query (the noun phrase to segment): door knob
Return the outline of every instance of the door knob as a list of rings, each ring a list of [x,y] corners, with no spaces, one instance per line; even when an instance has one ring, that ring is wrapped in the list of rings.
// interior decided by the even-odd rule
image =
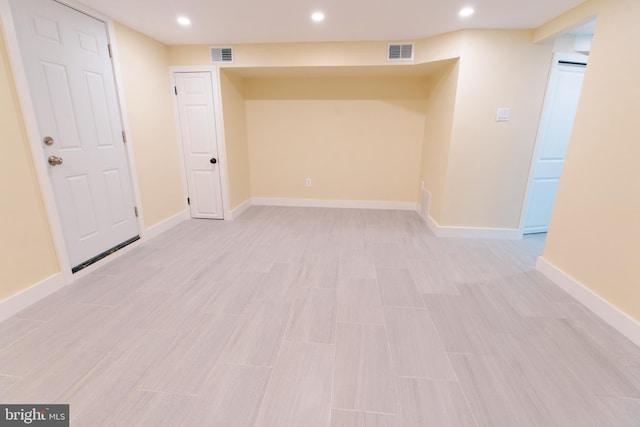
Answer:
[[[60,157],[52,155],[48,157],[48,162],[51,166],[55,166],[63,164],[63,159]]]
[[[211,164],[215,164],[217,163],[217,159],[215,158],[211,158],[210,161]]]

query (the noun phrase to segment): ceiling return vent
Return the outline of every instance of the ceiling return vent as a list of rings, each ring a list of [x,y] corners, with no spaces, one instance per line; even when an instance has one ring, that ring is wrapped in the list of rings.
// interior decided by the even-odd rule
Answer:
[[[414,43],[407,43],[405,44],[388,44],[387,59],[389,61],[413,61]]]
[[[229,47],[211,47],[210,50],[211,63],[233,63],[234,59],[233,58],[233,48]]]

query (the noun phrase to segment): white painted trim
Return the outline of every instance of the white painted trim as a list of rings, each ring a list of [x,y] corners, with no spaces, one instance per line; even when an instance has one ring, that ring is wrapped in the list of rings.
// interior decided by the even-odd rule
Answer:
[[[111,45],[112,53],[112,63],[115,83],[119,105],[121,123],[127,137],[127,142],[125,145],[125,149],[127,157],[127,163],[129,167],[130,179],[133,192],[134,202],[138,210],[138,218],[137,216],[139,234],[142,239],[147,238],[147,229],[144,222],[144,213],[140,188],[139,185],[137,169],[133,147],[135,143],[135,138],[131,130],[124,89],[124,81],[121,70],[120,64],[115,30],[113,21],[108,19],[104,20],[107,25],[108,30],[107,34]]]
[[[224,219],[228,219],[227,215],[232,211],[227,208],[230,204],[228,177],[229,173],[227,166],[227,155],[222,116],[222,109],[219,70],[217,66],[211,65],[204,65],[200,66],[173,66],[169,67],[172,85],[175,86],[175,73],[202,72],[207,72],[211,73],[214,107],[214,116],[218,149],[218,153],[221,181],[221,185]],[[182,158],[182,166],[184,179],[185,201],[187,196],[186,173],[186,169],[184,159],[184,147],[179,125],[179,114],[176,100],[174,103],[174,111],[178,136],[179,148]]]
[[[434,219],[427,213],[426,218],[425,216],[421,216],[422,218],[425,222],[431,232],[435,235],[441,238],[440,233],[440,227]]]
[[[251,205],[266,206],[310,207],[337,208],[373,209],[390,210],[398,210],[415,211],[418,205],[414,202],[369,201],[363,200],[339,200],[317,199],[276,198],[251,198]]]
[[[554,53],[549,70],[547,84],[545,91],[545,96],[543,100],[543,105],[540,114],[535,143],[530,162],[527,184],[525,190],[525,196],[522,203],[519,225],[520,236],[524,235],[524,226],[531,196],[533,175],[536,157],[540,149],[540,141],[543,127],[544,129],[548,121],[549,109],[552,107],[550,102],[552,89],[559,73],[558,65],[559,61],[580,62],[588,62],[588,56],[577,53]],[[544,232],[547,230],[541,230],[533,232]]]
[[[229,220],[233,220],[238,218],[244,212],[251,207],[252,203],[252,199],[247,199],[242,203],[235,208],[231,210],[225,218],[228,218]]]
[[[34,107],[31,98],[29,86],[21,56],[16,32],[8,0],[0,0],[0,18],[2,22],[2,28],[17,94],[36,173],[45,210],[60,269],[66,283],[70,283],[78,279],[78,275],[72,274],[61,223],[55,202],[54,193],[45,162],[40,160],[44,159],[44,153]],[[115,42],[115,34],[112,20],[90,8],[73,0],[60,0],[61,3],[104,22],[106,27],[107,37],[112,45],[114,78],[123,128],[129,137],[131,136],[124,103],[124,95]],[[127,156],[127,163],[131,177],[134,201],[139,210],[138,225],[138,231],[144,239],[144,229],[142,206],[133,154],[130,141],[126,144]]]
[[[184,154],[184,149],[181,132],[181,128],[179,108],[177,97],[173,91],[173,98],[174,124],[176,132],[176,140],[178,144],[178,155],[180,166],[181,178],[181,182],[183,193],[182,199],[185,207],[190,217],[190,207],[187,202],[189,196],[188,187],[187,171],[186,162]],[[170,81],[172,87],[168,89],[174,91],[177,85],[174,67],[169,67]]]
[[[436,236],[446,238],[484,239],[495,239],[518,240],[522,238],[521,232],[517,229],[493,228],[471,227],[445,226],[439,225],[429,214],[427,218],[423,218],[429,228]]]
[[[35,303],[66,286],[66,281],[63,273],[58,273],[18,293],[7,298],[0,302],[0,322],[14,315],[20,311]]]
[[[171,217],[151,227],[147,231],[147,239],[151,239],[156,237],[185,221],[190,219],[190,213],[188,207],[186,209]]]
[[[447,238],[464,238],[487,239],[499,239],[518,240],[522,238],[521,230],[515,229],[485,228],[469,227],[441,226],[436,220],[432,218],[429,212],[431,200],[431,193],[422,185],[422,191],[421,196],[426,193],[428,197],[426,202],[427,204],[424,211],[425,215],[421,214],[420,204],[418,207],[418,213],[425,222],[430,230],[438,237]]]
[[[585,306],[597,316],[607,323],[637,345],[640,346],[640,323],[626,314],[590,289],[586,286],[563,271],[541,256],[537,258],[536,269],[543,274],[558,286]]]

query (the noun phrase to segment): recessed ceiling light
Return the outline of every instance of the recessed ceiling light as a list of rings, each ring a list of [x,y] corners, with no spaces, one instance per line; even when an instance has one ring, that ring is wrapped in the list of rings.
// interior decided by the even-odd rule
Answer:
[[[188,17],[184,16],[179,16],[177,19],[178,24],[179,24],[182,26],[189,26],[191,25],[191,21]]]
[[[474,9],[471,7],[466,7],[462,9],[461,9],[459,13],[459,16],[464,17],[468,17],[474,14]]]
[[[315,12],[311,15],[311,19],[315,22],[320,22],[324,21],[325,17],[324,13],[317,11],[319,12]]]

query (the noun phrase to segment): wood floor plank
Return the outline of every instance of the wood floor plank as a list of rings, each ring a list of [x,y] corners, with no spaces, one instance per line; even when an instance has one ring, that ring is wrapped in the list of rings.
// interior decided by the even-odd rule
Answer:
[[[377,412],[392,414],[398,414],[396,382],[389,351],[389,344],[384,326],[372,325],[338,324],[337,334],[332,408]]]
[[[455,374],[451,366],[450,362],[427,310],[423,309],[391,308],[385,308],[385,322],[389,340],[392,358],[396,374],[400,376],[434,379],[455,379]]]
[[[155,331],[136,331],[121,343],[103,359],[95,369],[75,384],[61,396],[61,400],[70,404],[73,409],[71,413],[71,425],[103,425],[108,423],[124,403],[123,396],[127,396],[132,390],[136,389],[140,381],[151,368],[165,356],[167,350],[177,337],[175,333],[171,333]]]
[[[343,323],[384,324],[384,313],[378,285],[376,279],[367,279],[348,277],[342,279],[337,290],[337,321]]]
[[[551,336],[556,345],[553,348],[558,356],[559,363],[563,363],[596,395],[634,398],[640,400],[640,391],[624,373],[622,369],[616,366],[611,361],[598,347],[592,345],[586,337],[566,322],[548,322],[545,327],[546,332]]]
[[[187,331],[183,338],[174,342],[170,351],[141,381],[139,386],[140,390],[182,394],[197,395],[201,390],[209,373],[224,350],[225,346],[237,327],[239,322],[238,316],[223,314],[215,315],[202,315],[200,320],[191,330]]]
[[[416,284],[418,289],[421,294],[438,294],[459,295],[459,291],[454,282],[443,270],[441,265],[438,261],[431,258],[421,258],[411,259],[407,261],[409,270],[413,279]]]
[[[100,307],[83,304],[68,305],[66,311],[53,320],[46,323],[0,351],[0,374],[25,377],[36,371],[40,371],[45,367],[54,363],[57,358],[62,357],[70,350],[106,353],[116,341],[118,337],[105,339],[104,343],[98,339],[109,332],[101,329],[111,314],[111,309],[106,307]]]
[[[383,305],[390,307],[424,307],[421,296],[408,270],[402,269],[378,268],[377,271],[378,281]]]
[[[402,425],[397,415],[372,413],[333,409],[332,412],[331,423],[331,427],[401,427]]]
[[[10,387],[0,394],[0,401],[4,403],[11,403],[15,404],[29,402],[66,403],[62,396],[85,376],[95,369],[106,356],[106,353],[83,351],[76,351],[59,354],[44,366],[34,369],[27,375],[21,378]],[[44,376],[47,380],[43,381]]]
[[[401,405],[402,425],[406,427],[436,426],[447,427],[467,427],[478,426],[469,408],[468,404],[459,384],[457,381],[437,381],[414,378],[400,378],[398,383],[399,394]]]
[[[266,280],[266,273],[250,271],[238,273],[237,277],[231,282],[221,284],[216,292],[213,292],[202,309],[202,312],[209,313],[223,312],[230,314],[242,314],[247,307],[251,303],[259,289]]]
[[[201,425],[250,427],[254,425],[260,408],[271,373],[271,368],[217,364],[207,379],[207,383],[198,398],[185,423],[186,426],[194,426]]]
[[[375,264],[372,256],[363,249],[350,249],[341,250],[339,262],[339,276],[341,279],[348,278],[373,279],[377,278]]]
[[[184,395],[143,391],[135,390],[127,398],[118,412],[114,414],[110,423],[104,425],[110,425],[120,427],[144,427],[153,426],[162,427],[185,426],[191,427],[208,425],[206,419],[196,424],[186,424],[185,422],[196,402],[196,397]],[[88,425],[100,425],[98,424],[85,424]]]
[[[273,370],[256,425],[258,427],[293,427],[297,426],[324,427],[328,426],[330,421],[330,408],[331,388],[334,352],[334,346],[319,344],[298,343],[285,341],[283,345]]]
[[[493,372],[497,367],[481,356],[472,355],[452,354],[450,357],[457,375],[474,417],[479,426],[495,427],[520,425],[518,418],[514,411],[504,390]]]
[[[306,296],[295,304],[293,310],[286,332],[285,339],[292,341],[333,344],[335,341],[335,335],[337,308],[337,298],[335,289],[323,289],[313,288],[308,291]]]
[[[42,321],[38,321],[14,317],[6,320],[0,324],[0,351],[17,341],[36,329],[42,326],[45,323]]]
[[[613,425],[621,427],[635,427],[639,424],[640,418],[640,400],[634,399],[627,399],[606,397],[601,399],[609,412],[609,419],[610,425]]]
[[[336,288],[338,284],[338,276],[339,260],[337,254],[329,256],[313,256],[305,254],[302,261],[302,273],[299,278],[301,286],[312,288]],[[333,251],[337,250],[334,246]]]
[[[20,377],[8,376],[4,375],[0,375],[0,395],[4,395],[9,388],[11,387],[21,379]]]
[[[250,307],[243,315],[235,332],[229,339],[220,358],[221,363],[232,364],[242,364],[260,366],[273,366],[284,336],[291,309],[289,304],[268,302]]]
[[[430,316],[434,323],[439,337],[443,344],[445,351],[452,353],[488,354],[492,344],[485,329],[473,314],[473,302],[464,296],[442,295],[425,295],[423,297],[428,308]]]

